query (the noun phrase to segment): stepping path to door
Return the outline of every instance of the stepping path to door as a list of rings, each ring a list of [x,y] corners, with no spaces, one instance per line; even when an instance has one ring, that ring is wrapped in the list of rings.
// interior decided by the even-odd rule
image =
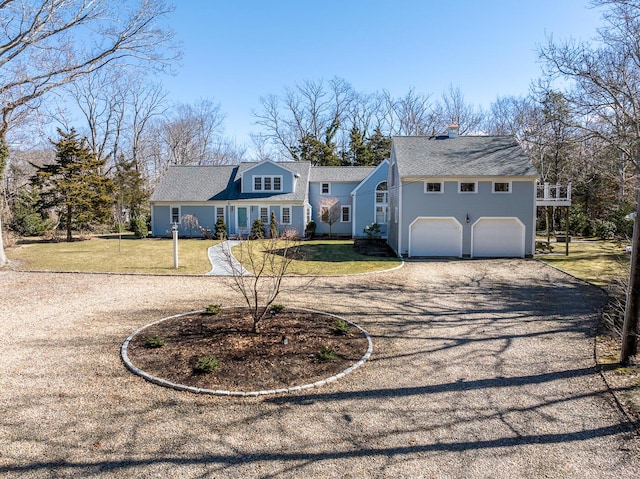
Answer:
[[[232,276],[234,271],[240,272],[245,276],[251,275],[250,274],[231,253],[231,248],[241,243],[238,241],[225,241],[213,246],[208,249],[208,256],[212,266],[212,270],[206,275],[219,276]]]

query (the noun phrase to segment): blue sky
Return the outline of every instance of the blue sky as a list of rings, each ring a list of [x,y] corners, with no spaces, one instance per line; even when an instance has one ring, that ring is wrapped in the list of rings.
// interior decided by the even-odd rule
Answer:
[[[587,0],[422,0],[349,0],[278,0],[180,0],[170,20],[184,51],[184,58],[176,76],[162,79],[172,101],[192,102],[200,98],[207,98],[219,103],[226,114],[226,134],[240,143],[249,143],[248,133],[257,130],[251,112],[260,108],[260,97],[281,93],[285,87],[311,80],[329,79],[337,76],[351,83],[356,91],[367,93],[386,89],[395,97],[405,95],[410,88],[438,99],[450,84],[461,89],[467,102],[487,108],[497,96],[528,94],[530,83],[541,75],[536,50],[551,34],[556,39],[592,39],[601,23],[601,11],[589,7]]]

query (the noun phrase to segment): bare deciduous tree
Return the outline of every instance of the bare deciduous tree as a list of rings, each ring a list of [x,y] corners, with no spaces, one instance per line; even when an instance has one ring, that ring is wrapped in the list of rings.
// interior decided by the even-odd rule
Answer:
[[[434,114],[437,120],[437,127],[444,128],[451,124],[456,124],[459,128],[459,133],[463,135],[479,131],[484,116],[483,112],[465,101],[464,95],[459,87],[454,88],[451,84],[448,90],[443,93],[441,100],[436,106]]]
[[[86,1],[80,0],[15,0],[0,2],[0,178],[4,173],[8,156],[7,135],[13,121],[27,110],[38,106],[38,101],[48,92],[108,65],[145,64],[169,65],[177,56],[171,48],[172,31],[159,26],[159,21],[172,10],[161,0],[141,0],[124,4],[103,0]],[[0,223],[0,266],[7,262],[1,235],[2,227]]]
[[[572,83],[565,93],[565,97],[574,110],[586,120],[580,125],[588,134],[596,136],[617,150],[623,159],[633,165],[638,183],[636,187],[636,217],[634,221],[633,248],[622,343],[621,362],[625,365],[637,351],[637,338],[640,319],[640,50],[638,46],[640,39],[640,3],[636,1],[620,0],[595,0],[594,4],[605,8],[603,17],[606,24],[598,30],[598,41],[596,45],[572,41],[556,42],[552,40],[540,50],[540,56],[545,63],[547,75],[552,79],[562,78]]]
[[[261,136],[267,139],[280,157],[302,161],[314,161],[323,164],[324,159],[315,159],[318,154],[339,158],[338,147],[344,144],[344,139],[348,134],[343,128],[346,122],[346,117],[355,95],[351,86],[345,81],[339,78],[335,78],[329,81],[307,81],[292,88],[286,88],[281,96],[271,95],[261,98],[262,110],[254,113],[258,125],[262,126],[264,132]]]
[[[398,99],[394,99],[386,92],[386,100],[388,107],[389,120],[391,133],[397,135],[429,135],[434,134],[437,126],[435,120],[433,107],[430,96],[431,95],[418,93],[412,88],[405,96]]]
[[[251,312],[253,323],[253,332],[258,333],[260,324],[269,314],[270,308],[281,293],[288,291],[283,282],[294,259],[300,259],[299,247],[301,243],[295,230],[287,230],[278,237],[263,239],[257,239],[242,241],[234,249],[233,253],[226,243],[223,248],[226,263],[231,273],[230,286],[243,297],[245,303]],[[298,281],[292,286],[296,291],[306,288],[314,280],[311,276],[302,284]]]
[[[322,200],[320,207],[320,220],[325,223],[329,224],[329,238],[332,234],[332,225],[336,223],[340,220],[341,211],[340,204],[339,200],[335,198],[331,198],[327,197]]]

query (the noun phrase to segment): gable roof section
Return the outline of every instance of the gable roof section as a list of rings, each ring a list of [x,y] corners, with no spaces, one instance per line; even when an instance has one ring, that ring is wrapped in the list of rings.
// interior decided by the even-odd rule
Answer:
[[[499,176],[513,177],[517,176],[534,177],[538,175],[529,158],[514,138],[509,136],[463,136],[455,138],[438,138],[422,136],[393,137],[392,147],[395,153],[400,177],[476,177]]]
[[[351,193],[354,196],[361,187],[363,185],[380,169],[386,167],[388,167],[389,163],[389,159],[385,159],[380,163],[361,181]],[[386,177],[385,180],[383,181],[386,181]]]
[[[268,192],[256,193],[241,193],[240,182],[241,173],[254,167],[258,163],[250,162],[237,165],[170,166],[153,193],[150,202],[197,202],[239,200],[302,201],[307,199],[310,162],[285,162],[285,168],[293,172],[296,178],[294,191],[289,193]]]
[[[306,201],[308,194],[309,171],[311,166],[309,162],[299,162],[291,161],[289,162],[269,162],[276,165],[281,166],[290,171],[294,174],[294,191],[290,193],[267,192],[259,193],[241,193],[240,181],[241,175],[263,162],[244,162],[239,165],[233,184],[233,188],[229,193],[230,195],[229,200],[270,199],[277,201]]]
[[[164,201],[179,202],[186,201],[201,201],[226,200],[227,192],[231,187],[230,179],[234,177],[238,165],[226,165],[222,166],[170,166],[155,189],[150,200],[155,202]]]
[[[358,183],[362,181],[376,169],[375,167],[340,166],[331,167],[325,166],[312,166],[310,173],[310,182],[354,182]]]

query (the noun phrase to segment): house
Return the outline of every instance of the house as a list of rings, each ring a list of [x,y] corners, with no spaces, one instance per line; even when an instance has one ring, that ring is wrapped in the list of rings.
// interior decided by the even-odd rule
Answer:
[[[457,127],[453,124],[447,135],[432,137],[394,137],[388,174],[389,204],[388,242],[397,254],[412,257],[524,257],[534,254],[535,237],[536,182],[538,175],[530,160],[513,137],[499,136],[457,136]]]
[[[246,235],[250,233],[252,222],[258,217],[267,226],[273,212],[281,230],[292,229],[303,233],[306,224],[311,218],[311,207],[308,202],[308,187],[310,162],[278,162],[264,161],[219,166],[176,166],[170,167],[151,197],[152,231],[153,236],[170,236],[172,224],[177,224],[181,235],[189,234],[187,226],[183,224],[184,215],[193,215],[198,218],[200,226],[213,230],[217,219],[222,218],[227,226],[228,234]]]
[[[456,128],[451,128],[448,135],[433,137],[393,137],[391,158],[374,167],[316,167],[307,162],[244,162],[238,165],[208,166],[174,166],[169,168],[151,197],[152,231],[153,236],[170,236],[172,224],[177,224],[181,235],[189,235],[188,225],[182,223],[185,215],[197,216],[200,226],[213,230],[217,219],[223,218],[229,235],[248,235],[255,218],[267,225],[274,214],[280,230],[295,230],[301,235],[310,219],[316,222],[316,233],[353,237],[364,236],[364,228],[374,222],[380,225],[382,234],[397,254],[412,257],[521,257],[533,254],[535,242],[536,172],[523,150],[512,137],[458,136]]]

